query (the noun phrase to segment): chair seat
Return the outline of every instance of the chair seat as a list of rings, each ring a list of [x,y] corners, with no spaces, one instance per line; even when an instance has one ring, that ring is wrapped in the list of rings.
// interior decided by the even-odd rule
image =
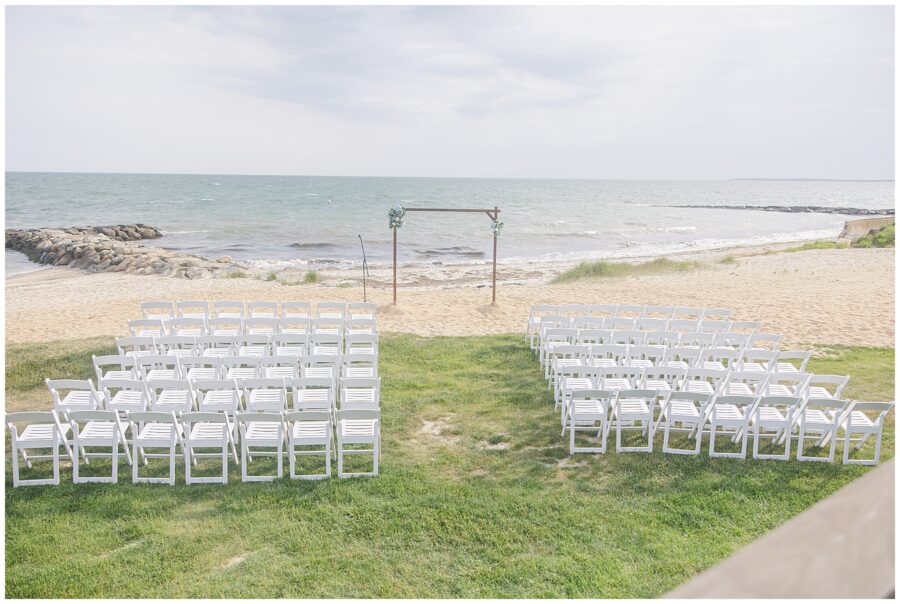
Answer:
[[[799,373],[799,369],[790,362],[777,362],[777,371],[780,373]]]
[[[146,380],[173,380],[177,379],[176,371],[173,369],[154,369],[147,372]]]
[[[236,406],[233,391],[228,391],[223,390],[219,391],[207,391],[200,405],[201,411],[234,411]]]
[[[877,427],[876,423],[864,413],[860,411],[854,411],[850,413],[849,417],[845,418],[842,425],[846,431],[848,424],[850,428],[872,428]],[[831,413],[839,413],[839,410],[836,410]]]
[[[66,407],[72,410],[77,409],[89,410],[94,408],[96,402],[90,391],[70,391],[63,399],[61,402],[61,406]]]
[[[627,364],[628,366],[642,368],[650,368],[655,366],[652,361],[648,359],[630,359]]]
[[[302,345],[289,345],[287,346],[280,346],[276,348],[276,355],[287,355],[302,356],[306,354],[306,347]]]
[[[338,356],[340,353],[340,347],[336,345],[323,345],[319,346],[313,346],[313,354],[318,355],[329,355]]]
[[[326,421],[295,421],[291,427],[291,436],[293,441],[317,441],[324,442],[330,439],[331,435],[330,427],[330,423]]]
[[[833,423],[833,418],[828,417],[824,411],[820,409],[805,409],[803,412],[803,421],[807,427],[830,427]]]
[[[339,423],[339,428],[338,432],[344,441],[354,438],[367,437],[371,438],[375,436],[376,432],[375,428],[376,420],[361,419],[356,420],[344,420]]]
[[[17,441],[20,447],[25,446],[51,446],[53,436],[57,432],[55,424],[32,424],[27,426],[17,437]],[[62,425],[64,438],[71,428],[68,425]]]
[[[834,399],[834,396],[823,387],[817,386],[809,386],[809,398],[830,399]]]
[[[111,370],[104,373],[102,379],[105,380],[129,380],[134,379],[135,375],[131,370]]]
[[[700,415],[699,410],[693,402],[689,401],[676,400],[669,403],[666,413],[667,418],[674,420],[686,419],[693,420],[699,419]]]
[[[603,388],[611,390],[624,390],[631,389],[632,385],[629,379],[625,378],[601,378]]]
[[[788,423],[783,413],[778,409],[771,407],[760,407],[758,410],[758,423],[761,425],[774,425],[778,426]]]
[[[684,361],[677,361],[671,360],[666,362],[662,365],[666,367],[671,367],[686,370],[691,367]]]
[[[255,378],[257,373],[255,368],[232,368],[228,370],[226,375],[226,379],[251,379]]]
[[[744,362],[741,366],[741,370],[747,372],[766,373],[768,372],[768,368],[762,364],[757,362]],[[781,371],[780,367],[778,371]]]
[[[793,396],[793,392],[787,386],[780,384],[772,384],[767,387],[768,394],[772,396],[789,397]]]
[[[741,382],[733,382],[726,385],[725,395],[732,395],[753,396],[754,393],[748,384]]]
[[[88,421],[79,431],[79,438],[83,441],[107,441],[112,442],[115,425],[112,421]]]
[[[187,377],[190,380],[215,380],[218,372],[216,368],[197,367],[193,367],[188,370]]]
[[[603,401],[578,399],[572,402],[570,407],[572,416],[574,421],[593,420],[605,419],[607,415],[607,403]]]
[[[607,358],[593,358],[591,362],[592,366],[604,368],[605,367],[617,367],[615,360]]]
[[[157,397],[155,407],[176,407],[180,410],[190,410],[191,404],[190,391],[184,390],[163,390]]]
[[[150,445],[167,446],[173,437],[180,433],[180,426],[173,424],[151,422],[144,425],[139,432],[136,441],[139,445]]]
[[[712,385],[708,382],[700,380],[685,380],[684,388],[687,392],[694,393],[699,393],[712,395],[714,392]]]
[[[713,414],[709,419],[717,425],[729,426],[742,425],[744,420],[744,413],[742,409],[735,405],[731,404],[718,404],[714,406]]]
[[[584,366],[584,362],[580,359],[576,358],[554,358],[552,363],[557,372],[562,368],[579,367]]]
[[[645,384],[645,388],[648,389],[663,391],[667,392],[672,390],[671,386],[666,380],[658,379],[647,379]]]
[[[332,367],[308,367],[303,370],[303,377],[312,378],[323,378],[334,379],[334,372]]]
[[[192,446],[202,446],[205,444],[212,444],[219,445],[224,441],[227,435],[227,426],[223,423],[212,423],[200,422],[192,425],[189,437]]]
[[[208,348],[203,351],[201,356],[215,358],[219,358],[229,356],[231,356],[231,350],[227,348]]]
[[[282,424],[279,422],[263,422],[257,421],[247,423],[245,428],[244,439],[247,445],[262,446],[277,446],[279,442],[279,428]]]
[[[577,390],[583,390],[593,388],[591,378],[587,378],[565,377],[562,383],[562,389],[566,392],[571,392]]]
[[[372,378],[376,377],[373,367],[354,367],[345,367],[344,371],[347,378]]]
[[[298,373],[296,367],[266,367],[264,375],[265,378],[287,378],[289,379],[297,377]]]
[[[143,393],[136,391],[131,391],[123,390],[116,393],[112,398],[111,402],[114,407],[123,408],[131,408],[140,410],[144,410],[144,400]]]
[[[723,371],[727,369],[722,362],[718,361],[703,361],[701,365],[702,369],[710,369]]]
[[[619,399],[617,409],[615,412],[616,417],[623,419],[645,419],[650,417],[650,409],[645,399]]]
[[[241,330],[238,328],[218,328],[213,330],[211,335],[218,336],[236,336],[241,335]]]
[[[357,408],[377,408],[376,393],[374,388],[352,388],[344,391],[341,403],[342,408],[346,408],[350,409]]]
[[[266,354],[267,345],[249,345],[239,347],[238,356],[262,356]]]

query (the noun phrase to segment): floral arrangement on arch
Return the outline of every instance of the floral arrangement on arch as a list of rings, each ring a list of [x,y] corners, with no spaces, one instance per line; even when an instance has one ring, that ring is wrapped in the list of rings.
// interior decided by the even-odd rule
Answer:
[[[499,236],[504,226],[504,222],[495,220],[491,224],[490,230],[494,236]]]
[[[389,219],[389,227],[393,229],[402,227],[404,225],[405,221],[406,210],[398,203],[393,206],[389,211],[388,215]]]

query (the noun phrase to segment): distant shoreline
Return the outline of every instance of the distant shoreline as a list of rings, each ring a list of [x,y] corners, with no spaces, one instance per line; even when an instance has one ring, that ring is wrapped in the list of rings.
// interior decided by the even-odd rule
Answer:
[[[799,205],[795,206],[787,206],[767,205],[763,206],[751,205],[671,205],[666,207],[681,208],[690,208],[740,210],[747,210],[788,213],[811,213],[834,214],[852,216],[892,216],[896,213],[894,209],[871,209],[844,207],[810,206]]]

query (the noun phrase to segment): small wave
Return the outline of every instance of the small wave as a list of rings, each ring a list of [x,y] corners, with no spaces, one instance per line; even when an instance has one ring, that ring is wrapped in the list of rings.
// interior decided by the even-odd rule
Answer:
[[[415,252],[421,256],[425,257],[460,256],[468,258],[483,258],[485,254],[481,251],[462,246],[452,246],[447,247],[424,249],[416,249]]]
[[[208,230],[192,230],[170,231],[165,231],[161,230],[163,235],[174,235],[193,234],[197,234],[208,233],[213,232]]]
[[[336,249],[340,247],[339,245],[331,243],[323,242],[305,242],[303,243],[294,243],[290,244],[290,247],[301,249],[319,250]]]
[[[306,193],[303,195],[308,196],[318,196],[318,193]]]

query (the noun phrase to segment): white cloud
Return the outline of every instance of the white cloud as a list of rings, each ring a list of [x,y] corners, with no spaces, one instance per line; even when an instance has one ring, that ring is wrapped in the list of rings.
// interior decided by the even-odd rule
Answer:
[[[7,12],[7,170],[29,170],[653,178],[806,177],[893,178],[893,9],[889,7],[635,8],[394,7],[350,8],[8,7]]]

